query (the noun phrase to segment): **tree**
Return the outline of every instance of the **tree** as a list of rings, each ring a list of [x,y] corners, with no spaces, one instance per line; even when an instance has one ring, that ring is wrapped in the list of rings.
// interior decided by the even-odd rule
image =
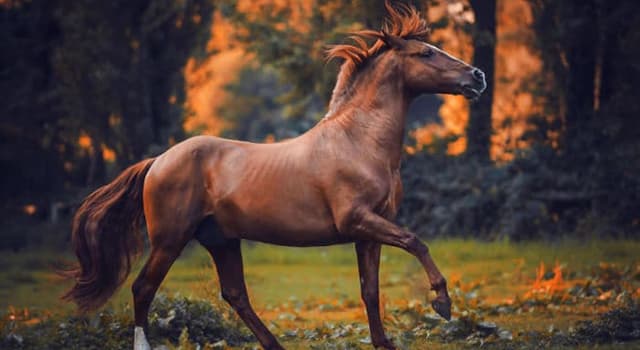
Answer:
[[[474,48],[473,65],[480,68],[484,71],[487,84],[487,89],[476,102],[471,105],[470,110],[469,121],[467,127],[467,147],[466,151],[467,155],[474,157],[481,161],[489,161],[492,129],[492,119],[493,91],[495,72],[496,19],[496,0],[469,0],[472,6],[475,14],[475,25],[473,29],[473,44]]]
[[[565,136],[567,145],[574,145],[581,149],[581,142],[575,142],[585,136],[585,131],[591,129],[591,124],[594,114],[596,58],[598,47],[598,24],[596,0],[575,2],[566,2],[564,6],[560,6],[560,16],[567,21],[565,25],[568,33],[563,43],[565,48],[567,65],[566,98],[567,111],[565,117],[566,127]]]
[[[612,3],[593,0],[587,1],[564,1],[540,0],[531,2],[534,10],[534,28],[537,35],[538,47],[542,55],[547,78],[552,84],[546,93],[555,106],[563,125],[558,158],[547,160],[557,173],[571,173],[581,178],[582,188],[594,215],[607,219],[618,230],[622,227],[633,230],[640,187],[640,153],[637,115],[640,111],[637,95],[640,70],[635,63],[640,59],[640,38],[636,29],[640,7],[636,1],[629,0]]]
[[[548,79],[552,81],[550,95],[559,96],[555,109],[560,112],[563,123],[562,151],[572,154],[575,150],[588,152],[577,152],[584,155],[594,149],[589,147],[598,131],[593,129],[593,125],[597,60],[597,56],[602,44],[598,32],[599,21],[599,2],[595,0],[583,1],[567,1],[559,2],[548,0],[532,2],[535,19],[534,26]],[[553,96],[548,102],[555,102]]]
[[[207,0],[180,2],[161,0],[150,0],[137,2],[133,5],[128,1],[95,2],[87,0],[79,0],[72,2],[66,2],[57,11],[63,38],[54,58],[57,75],[61,83],[62,100],[72,130],[88,134],[92,140],[91,169],[99,170],[89,172],[90,182],[101,182],[104,177],[102,151],[103,146],[115,149],[120,168],[140,159],[154,148],[163,148],[170,139],[182,139],[182,102],[184,98],[182,68],[196,47],[202,47],[208,37],[208,23],[213,11],[212,3]]]
[[[0,58],[0,92],[3,101],[0,105],[0,166],[1,170],[0,193],[1,198],[14,198],[18,193],[27,192],[39,195],[63,184],[65,177],[63,166],[63,158],[73,152],[73,143],[65,138],[57,121],[61,115],[59,105],[59,96],[52,73],[53,68],[49,59],[59,38],[60,32],[52,12],[57,5],[57,1],[12,1],[0,4],[0,40],[2,47]]]
[[[10,196],[30,191],[40,197],[45,193],[62,189],[65,184],[81,185],[103,183],[107,170],[103,156],[103,148],[115,150],[117,164],[113,167],[120,168],[167,147],[171,138],[178,140],[183,137],[182,128],[184,89],[182,70],[190,56],[202,56],[209,34],[209,22],[213,12],[212,0],[175,1],[171,0],[149,0],[134,2],[121,0],[101,2],[82,0],[74,1],[33,0],[29,1],[9,1],[0,4],[0,38],[4,51],[0,58],[0,91],[6,103],[0,104],[0,144],[2,148],[0,159],[3,171],[2,194]],[[90,144],[79,145],[79,139]]]
[[[349,32],[365,28],[380,28],[386,13],[383,0],[373,2],[360,0],[347,2],[335,0],[316,0],[308,11],[297,1],[288,7],[271,4],[263,5],[252,14],[238,10],[237,1],[226,0],[221,7],[224,15],[228,17],[240,28],[236,39],[250,51],[256,55],[256,60],[261,64],[271,65],[277,71],[283,84],[290,87],[279,101],[287,105],[287,117],[306,119],[310,121],[316,120],[324,113],[334,87],[337,68],[337,63],[331,62],[328,70],[324,58],[324,54],[327,44],[342,42]],[[304,20],[296,22],[291,19],[294,10],[301,14]],[[401,1],[407,3],[412,1]]]
[[[288,91],[278,82],[277,76],[273,70],[263,66],[251,65],[241,70],[235,82],[226,87],[228,92],[234,97],[226,100],[220,108],[219,114],[232,126],[224,131],[224,136],[242,140],[261,142],[268,137],[273,137],[280,139],[295,137],[305,131],[310,127],[303,118],[284,118],[284,106],[277,100]]]

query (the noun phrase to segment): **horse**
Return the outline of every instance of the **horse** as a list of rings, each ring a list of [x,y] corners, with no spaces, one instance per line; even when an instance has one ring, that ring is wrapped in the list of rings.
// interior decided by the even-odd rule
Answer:
[[[445,279],[431,257],[427,246],[413,233],[393,223],[403,194],[400,173],[406,112],[412,100],[423,93],[461,94],[470,99],[478,98],[486,87],[484,72],[427,43],[428,25],[413,6],[386,4],[387,20],[380,30],[364,30],[353,33],[353,44],[334,45],[327,50],[329,59],[343,59],[327,113],[316,125],[300,136],[277,143],[259,144],[208,136],[195,136],[175,145],[162,154],[130,166],[111,182],[99,188],[84,200],[73,219],[72,244],[79,263],[69,274],[76,282],[62,298],[76,303],[80,311],[87,312],[101,307],[124,282],[135,258],[141,255],[143,239],[137,231],[145,220],[151,252],[132,286],[135,319],[134,332],[134,350],[150,350],[146,336],[150,303],[168,271],[187,243],[195,239],[208,251],[216,267],[222,297],[235,311],[265,349],[284,349],[256,314],[249,301],[243,275],[241,239],[280,245],[302,247],[354,243],[357,257],[362,299],[365,306],[373,347],[396,349],[385,333],[380,316],[378,276],[382,244],[398,247],[415,256],[423,267],[436,295],[431,304],[434,310],[445,319],[451,318],[451,303]]]

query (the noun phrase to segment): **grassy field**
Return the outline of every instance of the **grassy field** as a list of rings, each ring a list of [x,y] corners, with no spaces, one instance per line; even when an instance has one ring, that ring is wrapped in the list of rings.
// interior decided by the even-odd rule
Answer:
[[[493,322],[502,333],[493,335],[496,339],[519,341],[535,336],[552,337],[557,334],[571,334],[579,321],[598,318],[603,312],[636,302],[640,294],[640,241],[565,241],[554,243],[536,243],[484,242],[461,240],[438,240],[430,244],[431,253],[448,280],[454,304],[454,317],[465,322]],[[353,245],[318,248],[290,248],[248,243],[244,248],[245,275],[251,299],[258,313],[282,340],[287,348],[303,349],[324,344],[332,337],[322,336],[323,330],[335,329],[336,325],[356,325],[346,332],[347,348],[367,345],[366,318],[359,297],[358,275]],[[385,324],[397,343],[407,348],[421,349],[427,344],[443,349],[460,347],[461,342],[472,347],[477,339],[467,335],[451,343],[444,337],[429,339],[432,329],[421,326],[425,321],[438,323],[445,330],[433,333],[446,334],[449,325],[433,319],[432,310],[427,306],[430,294],[426,276],[415,259],[404,252],[394,248],[384,247],[382,255],[381,290]],[[59,301],[59,296],[69,284],[52,273],[52,267],[64,257],[44,250],[18,254],[4,254],[0,256],[0,302],[5,318],[25,310],[41,318],[62,317],[71,313],[74,308]],[[205,300],[225,308],[219,297],[216,275],[206,251],[195,244],[188,248],[172,268],[161,288],[163,294]],[[115,310],[130,310],[130,284],[135,276],[136,269],[126,284],[111,301],[109,307]],[[614,344],[605,347],[620,348],[640,345],[636,343]],[[241,346],[251,348],[253,343]]]

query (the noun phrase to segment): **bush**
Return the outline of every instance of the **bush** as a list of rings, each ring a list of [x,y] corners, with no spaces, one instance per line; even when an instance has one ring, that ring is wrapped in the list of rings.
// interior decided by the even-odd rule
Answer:
[[[0,322],[0,348],[5,349],[124,349],[132,347],[134,322],[132,316],[132,310],[126,309],[120,311],[106,310],[91,316],[55,316],[40,322],[36,315],[30,315],[30,320],[16,320],[15,315],[8,315]],[[202,346],[224,340],[233,346],[253,339],[246,328],[235,321],[223,317],[224,311],[217,309],[208,302],[201,300],[190,300],[183,297],[169,298],[159,293],[152,305],[148,337],[152,345],[169,343],[178,344],[181,334],[188,334],[191,342]]]
[[[248,333],[248,329],[234,317],[223,317],[224,311],[214,308],[210,302],[206,301],[188,299],[184,297],[169,298],[160,293],[155,299],[150,312],[150,338],[154,339],[167,338],[173,343],[177,343],[184,329],[188,330],[189,338],[191,342],[203,345],[207,343],[213,343],[223,340],[232,345],[236,345],[252,340],[253,336]]]
[[[487,239],[506,238],[516,240],[543,238],[550,239],[568,235],[579,236],[631,236],[638,230],[633,218],[637,192],[627,189],[638,188],[638,184],[613,174],[603,173],[600,168],[578,167],[545,148],[535,148],[518,155],[514,161],[504,165],[481,163],[461,157],[450,157],[421,153],[406,159],[402,169],[405,196],[398,217],[398,221],[423,237],[446,236],[467,236]]]

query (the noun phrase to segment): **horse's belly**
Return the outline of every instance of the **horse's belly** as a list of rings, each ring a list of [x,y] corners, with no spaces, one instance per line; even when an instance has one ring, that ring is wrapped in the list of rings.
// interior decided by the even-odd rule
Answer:
[[[322,229],[318,228],[299,230],[289,228],[285,228],[281,227],[265,227],[260,230],[245,231],[241,236],[241,238],[273,244],[288,246],[322,246],[350,242],[351,240],[341,235],[333,228],[327,227]]]
[[[303,203],[292,200],[273,200],[265,202],[252,198],[244,201],[240,200],[224,203],[218,207],[214,215],[222,226],[224,232],[229,236],[287,246],[317,246],[348,242],[349,240],[338,233],[328,208],[323,208],[321,201],[313,205],[314,201]]]
[[[316,246],[329,245],[348,241],[338,233],[333,224],[316,220],[310,220],[309,218],[283,217],[274,216],[264,217],[253,215],[235,217],[237,223],[234,228],[230,230],[233,235],[240,238],[274,244],[290,246]]]

